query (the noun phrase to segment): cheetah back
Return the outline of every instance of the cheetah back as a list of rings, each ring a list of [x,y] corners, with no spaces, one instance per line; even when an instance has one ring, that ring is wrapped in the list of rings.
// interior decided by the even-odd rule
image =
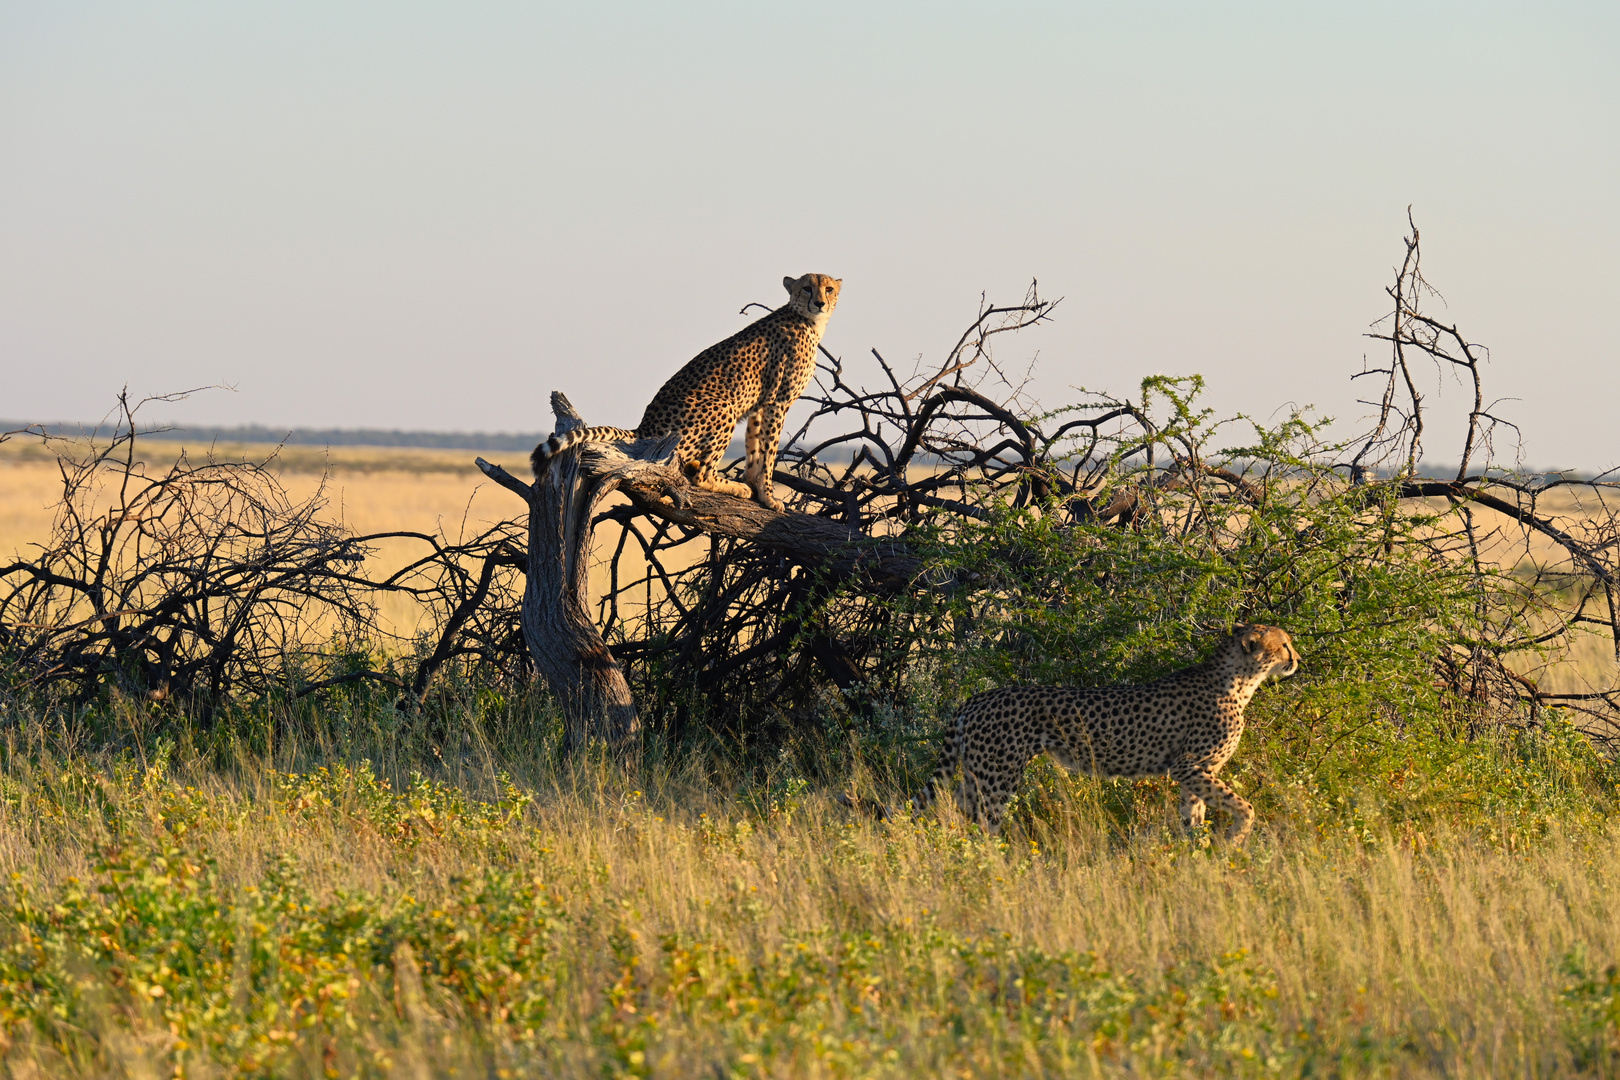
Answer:
[[[647,408],[636,430],[641,438],[660,438],[675,432],[683,433],[677,453],[707,449],[718,436],[722,454],[738,422],[752,410],[778,397],[795,402],[813,375],[819,336],[810,322],[787,309],[780,309],[695,356],[662,386]]]
[[[1218,689],[1205,672],[1195,670],[1156,684],[1090,688],[1025,686],[987,691],[969,700],[962,709],[963,765],[975,771],[987,766],[989,772],[1023,754],[1017,769],[1044,750],[1066,768],[1105,777],[1140,777],[1166,774],[1176,762],[1188,757],[1223,765],[1235,749],[1241,732],[1241,715],[1223,717],[1218,706]]]

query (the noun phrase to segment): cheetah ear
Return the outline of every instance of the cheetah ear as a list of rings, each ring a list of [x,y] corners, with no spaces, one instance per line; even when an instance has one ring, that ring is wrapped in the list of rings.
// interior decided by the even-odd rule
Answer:
[[[1242,625],[1235,628],[1235,632],[1239,635],[1239,642],[1245,652],[1252,653],[1259,647],[1263,639],[1263,632],[1257,627],[1250,625]]]
[[[783,277],[783,286],[791,295],[794,291],[798,280],[790,276]]]

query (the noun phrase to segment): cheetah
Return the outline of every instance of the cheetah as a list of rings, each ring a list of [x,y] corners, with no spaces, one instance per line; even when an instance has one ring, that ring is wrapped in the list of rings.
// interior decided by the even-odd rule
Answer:
[[[1267,677],[1286,678],[1297,671],[1299,659],[1289,634],[1279,628],[1257,624],[1236,626],[1207,660],[1148,684],[1090,688],[1008,686],[976,695],[963,705],[943,746],[938,767],[916,802],[921,810],[961,771],[955,794],[964,815],[996,833],[1028,761],[1044,750],[1065,768],[1104,777],[1138,778],[1168,774],[1181,786],[1180,813],[1189,831],[1203,825],[1206,803],[1226,813],[1231,820],[1227,838],[1238,844],[1247,838],[1254,820],[1254,808],[1216,775],[1236,750],[1244,725],[1244,708]]]
[[[819,273],[782,279],[790,302],[694,357],[658,390],[635,431],[603,426],[581,428],[551,437],[536,447],[530,460],[537,478],[543,474],[550,458],[580,441],[617,442],[678,436],[674,460],[689,482],[698,488],[755,500],[769,509],[781,511],[784,505],[773,495],[773,476],[781,430],[788,411],[806,387],[814,371],[819,343],[839,296],[842,281]],[[720,478],[715,469],[739,421],[747,417],[745,483]]]

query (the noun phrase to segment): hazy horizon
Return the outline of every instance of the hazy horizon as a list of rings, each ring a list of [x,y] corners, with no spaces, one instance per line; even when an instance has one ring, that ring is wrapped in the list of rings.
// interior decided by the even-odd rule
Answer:
[[[1330,10],[1275,4],[1032,5],[1007,15],[959,4],[766,9],[747,4],[423,7],[173,3],[154,8],[68,2],[0,6],[0,347],[6,416],[87,422],[104,415],[121,385],[142,396],[225,382],[160,418],[195,425],[510,432],[549,430],[548,392],[563,389],[591,422],[632,424],[661,382],[690,356],[744,324],[743,303],[779,304],[781,276],[820,270],[845,281],[825,342],[856,382],[878,379],[870,348],[900,367],[940,360],[986,294],[1010,302],[1035,278],[1060,305],[1053,323],[1004,343],[999,356],[1016,371],[1037,358],[1035,392],[1054,406],[1076,386],[1128,395],[1145,374],[1202,372],[1214,407],[1266,418],[1305,402],[1350,424],[1365,411],[1348,377],[1382,349],[1362,335],[1381,314],[1411,204],[1442,315],[1492,351],[1486,391],[1523,430],[1528,465],[1600,470],[1620,462],[1608,420],[1620,391],[1620,350],[1606,334],[1617,287],[1620,9],[1605,5],[1377,4]],[[1431,422],[1430,457],[1456,457],[1450,424],[1465,396],[1448,383]]]

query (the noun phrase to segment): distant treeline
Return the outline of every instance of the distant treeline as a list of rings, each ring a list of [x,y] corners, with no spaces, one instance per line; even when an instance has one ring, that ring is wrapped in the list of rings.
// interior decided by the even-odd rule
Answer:
[[[414,431],[393,429],[277,428],[261,425],[226,427],[158,424],[150,428],[141,427],[141,435],[151,438],[200,444],[235,443],[314,446],[354,446],[428,448],[479,451],[529,451],[551,433],[455,432]],[[32,424],[18,420],[0,420],[0,432],[31,428],[58,437],[111,439],[124,431],[120,426],[70,423]],[[729,449],[729,456],[742,456],[743,444],[739,438]],[[832,461],[847,460],[848,454],[824,454],[820,456]]]
[[[406,447],[485,451],[529,451],[551,433],[459,432],[412,431],[395,429],[275,428],[259,424],[230,427],[159,425],[141,431],[147,437],[198,443],[243,443],[324,446]],[[109,425],[62,423],[30,425],[24,421],[0,420],[0,431],[11,431],[31,427],[54,436],[112,438],[123,430]],[[1539,470],[1526,467],[1520,470],[1526,478],[1580,480],[1597,479],[1599,475],[1585,470]],[[1455,475],[1456,465],[1432,463],[1424,459],[1419,466],[1419,474],[1437,477]],[[830,462],[848,461],[850,452],[824,452],[817,456]],[[742,440],[735,440],[728,450],[728,458],[743,454]],[[916,455],[917,464],[936,464],[932,455]]]
[[[442,432],[369,429],[348,429],[278,428],[261,425],[218,427],[174,424],[143,429],[142,434],[155,438],[202,443],[250,443],[327,446],[417,447],[485,451],[528,451],[549,434],[531,433]],[[56,436],[113,438],[123,429],[108,425],[56,423],[31,426]],[[26,422],[0,420],[0,432],[30,427]]]

